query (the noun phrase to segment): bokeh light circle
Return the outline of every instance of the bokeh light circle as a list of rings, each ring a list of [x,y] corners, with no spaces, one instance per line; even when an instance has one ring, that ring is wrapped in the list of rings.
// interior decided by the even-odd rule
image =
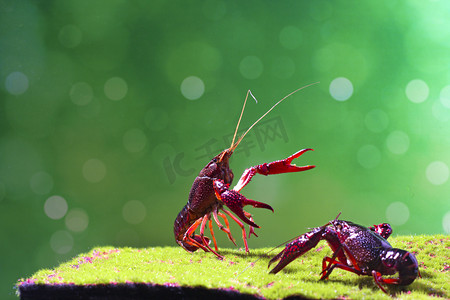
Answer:
[[[449,170],[448,165],[441,161],[434,161],[427,166],[426,171],[426,177],[431,184],[436,185],[440,185],[444,183],[448,180],[449,176]]]
[[[450,108],[450,85],[446,85],[440,92],[440,101],[443,106],[447,108]]]
[[[136,128],[128,130],[124,135],[123,138],[123,143],[126,150],[132,153],[134,153],[142,151],[145,147],[147,143],[147,138],[143,131],[137,128]]]
[[[74,244],[74,240],[71,234],[65,230],[61,230],[56,232],[51,236],[50,241],[50,245],[52,249],[55,253],[61,254],[65,254],[72,250]]]
[[[435,101],[432,106],[431,111],[432,111],[432,115],[438,120],[442,122],[446,122],[450,120],[450,108],[445,107],[441,101]]]
[[[279,36],[279,40],[281,45],[285,48],[291,50],[298,48],[302,43],[303,39],[303,35],[301,30],[297,27],[295,26],[289,25],[287,26],[286,26],[280,31]]]
[[[342,77],[337,77],[339,78],[336,78],[331,82],[329,87],[329,91],[332,97],[336,100],[341,101],[345,101],[349,99],[352,96],[353,92],[353,86],[350,80],[346,78]]]
[[[28,90],[29,86],[29,82],[28,78],[24,73],[20,72],[11,72],[6,78],[5,83],[5,87],[8,92],[13,95],[20,95],[24,93]]]
[[[444,216],[442,220],[442,223],[443,229],[446,234],[449,234],[450,232],[450,211],[448,211]]]
[[[387,207],[386,212],[386,216],[387,220],[391,225],[395,225],[397,226],[405,224],[408,220],[410,216],[410,213],[408,208],[407,205],[402,202],[393,202]]]
[[[67,228],[71,231],[76,232],[81,232],[87,229],[89,223],[89,219],[87,214],[84,210],[80,209],[71,209],[67,214],[65,218],[65,224]]]
[[[386,140],[386,145],[390,152],[394,153],[395,154],[403,154],[408,150],[410,142],[409,140],[409,136],[405,133],[402,131],[392,131],[388,136]]]
[[[414,79],[409,82],[406,87],[405,92],[407,97],[411,102],[415,103],[419,103],[423,102],[428,98],[429,92],[429,88],[427,84],[422,80],[418,79]]]
[[[381,160],[381,154],[378,148],[373,145],[364,145],[358,150],[357,155],[357,160],[360,165],[367,169],[371,169],[374,168],[380,164]]]
[[[50,192],[52,189],[54,185],[53,179],[48,173],[44,172],[36,172],[30,179],[30,187],[33,192],[39,195],[44,195]]]
[[[247,56],[242,59],[240,63],[239,68],[240,72],[244,78],[249,79],[255,79],[261,76],[261,75],[263,71],[263,64],[261,60],[258,57],[254,56]]]
[[[125,221],[131,224],[138,224],[142,222],[145,218],[147,213],[146,208],[142,203],[142,202],[135,200],[131,200],[126,203],[123,207],[122,211],[123,217]]]
[[[66,201],[63,197],[56,195],[49,197],[46,201],[44,205],[44,211],[47,216],[52,219],[57,220],[63,218],[67,212],[68,208],[68,205]]]
[[[189,100],[194,100],[198,99],[204,94],[205,88],[204,82],[198,77],[194,76],[189,76],[182,81],[180,89],[183,96]]]
[[[126,95],[128,91],[128,86],[125,80],[119,77],[114,77],[107,80],[104,86],[104,92],[106,96],[110,99],[114,101],[117,101],[123,99]]]
[[[73,84],[70,90],[69,94],[71,99],[74,104],[82,106],[89,104],[92,101],[93,97],[93,90],[91,86],[87,83],[83,82],[80,82]]]
[[[82,173],[85,179],[90,182],[92,183],[96,183],[101,181],[106,175],[106,167],[104,163],[101,160],[97,159],[90,159],[84,163],[82,169]]]
[[[60,30],[58,36],[60,43],[64,46],[68,48],[73,48],[77,46],[81,43],[82,39],[82,33],[80,29],[77,26],[73,25],[64,25]]]
[[[389,119],[387,115],[383,110],[379,109],[374,109],[367,113],[364,120],[366,127],[371,131],[377,133],[381,132],[387,128],[389,123]]]

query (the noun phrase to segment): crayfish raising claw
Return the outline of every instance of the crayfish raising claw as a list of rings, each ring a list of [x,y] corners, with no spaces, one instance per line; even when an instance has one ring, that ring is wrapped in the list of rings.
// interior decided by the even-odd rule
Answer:
[[[252,127],[282,101],[302,88],[300,88],[286,96],[278,102],[259,119],[235,142],[235,138],[245,105],[250,90],[247,94],[231,146],[214,157],[200,172],[194,181],[189,194],[188,202],[177,216],[174,223],[174,233],[176,242],[186,250],[192,252],[200,248],[213,253],[220,258],[212,227],[212,218],[222,231],[226,233],[231,241],[236,245],[235,241],[231,234],[227,215],[241,227],[246,252],[248,252],[247,235],[243,224],[240,220],[250,225],[249,236],[255,233],[253,228],[260,228],[253,220],[252,215],[242,209],[247,205],[273,210],[270,205],[260,202],[248,199],[244,196],[240,192],[250,181],[255,174],[270,175],[284,173],[305,171],[314,168],[314,166],[296,166],[291,163],[293,159],[297,158],[310,149],[304,149],[297,152],[285,159],[259,165],[246,169],[235,187],[230,189],[234,175],[229,166],[229,160],[236,148]],[[215,251],[209,245],[210,239],[204,236],[205,225],[208,224],[214,244]],[[200,235],[195,234],[196,229],[200,226]],[[220,223],[219,216],[225,223],[225,227]],[[228,208],[237,215],[237,217],[224,208]]]
[[[392,232],[390,225],[386,223],[372,226],[368,228],[349,221],[337,220],[337,218],[322,226],[315,228],[308,232],[302,235],[286,245],[284,250],[270,260],[269,265],[280,259],[279,263],[269,272],[275,274],[281,270],[292,261],[316,246],[323,239],[325,239],[333,252],[332,257],[324,257],[322,264],[321,280],[326,279],[336,267],[360,275],[364,275],[373,276],[375,282],[382,291],[387,293],[381,284],[409,285],[420,275],[417,261],[414,254],[401,249],[393,248],[386,240]],[[392,275],[398,272],[398,278],[383,278],[383,275]]]

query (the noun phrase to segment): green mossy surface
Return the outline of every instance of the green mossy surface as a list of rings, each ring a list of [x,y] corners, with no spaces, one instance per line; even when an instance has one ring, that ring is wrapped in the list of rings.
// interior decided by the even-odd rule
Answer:
[[[331,255],[331,251],[323,240],[317,247],[293,262],[276,275],[268,274],[268,260],[282,249],[280,248],[268,254],[269,248],[251,249],[249,254],[237,249],[219,249],[220,253],[226,257],[222,260],[217,259],[213,254],[200,251],[189,253],[179,247],[128,248],[99,247],[80,255],[54,269],[45,269],[39,271],[29,278],[19,280],[18,287],[25,282],[37,284],[60,284],[69,283],[80,285],[119,283],[155,283],[153,284],[213,288],[227,288],[272,299],[282,298],[293,295],[301,295],[313,298],[390,299],[390,296],[383,293],[369,276],[360,276],[338,269],[334,270],[327,281],[319,281],[322,258],[326,255]],[[388,239],[393,247],[405,249],[416,254],[422,278],[416,279],[414,283],[406,287],[392,286],[387,287],[388,292],[399,299],[425,299],[433,297],[450,298],[450,237],[446,235],[420,235],[418,236],[399,236]]]

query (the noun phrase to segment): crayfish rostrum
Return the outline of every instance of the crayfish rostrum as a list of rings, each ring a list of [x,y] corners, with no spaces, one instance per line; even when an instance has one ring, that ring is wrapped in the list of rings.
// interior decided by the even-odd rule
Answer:
[[[375,282],[382,291],[386,293],[386,289],[380,284],[409,285],[420,275],[417,261],[413,253],[401,249],[393,248],[386,239],[389,237],[392,232],[391,226],[386,223],[372,226],[367,228],[349,221],[337,220],[337,218],[322,226],[315,228],[299,237],[287,244],[281,252],[270,260],[269,265],[279,260],[278,264],[269,272],[275,274],[281,270],[292,261],[304,254],[316,246],[321,240],[325,239],[333,252],[332,257],[324,257],[322,264],[321,280],[328,278],[331,273],[336,267],[360,275],[365,275],[372,276]],[[383,278],[383,275],[393,275],[398,272],[398,278]]]
[[[214,236],[212,222],[212,218],[220,229],[226,233],[231,241],[236,245],[235,241],[231,234],[227,215],[241,227],[245,249],[248,253],[247,235],[244,226],[241,220],[249,225],[249,236],[252,234],[256,236],[254,229],[260,227],[254,222],[251,214],[243,210],[243,206],[250,205],[254,207],[268,209],[273,211],[272,207],[268,204],[248,199],[239,192],[251,181],[255,174],[269,175],[304,171],[314,168],[314,166],[296,166],[291,163],[293,159],[297,158],[310,149],[304,149],[297,152],[285,159],[259,165],[246,169],[235,187],[230,189],[234,176],[229,164],[229,160],[236,148],[252,127],[282,101],[294,93],[308,86],[307,85],[287,95],[279,101],[261,117],[235,142],[235,138],[248,96],[252,93],[248,90],[231,145],[216,156],[203,168],[195,179],[190,191],[188,201],[176,218],[174,224],[174,233],[176,242],[185,249],[190,252],[200,249],[214,253],[219,258],[223,257],[217,253],[218,247]],[[209,245],[210,239],[203,234],[207,223],[214,243],[214,251]],[[196,229],[200,226],[200,235],[195,234]],[[219,220],[219,216],[224,220],[224,227]],[[236,214],[236,216],[224,208],[226,207]]]

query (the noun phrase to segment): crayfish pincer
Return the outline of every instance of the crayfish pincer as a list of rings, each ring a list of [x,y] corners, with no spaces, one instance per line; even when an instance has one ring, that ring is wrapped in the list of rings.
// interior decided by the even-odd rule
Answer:
[[[293,159],[312,149],[303,149],[284,159],[251,167],[245,170],[237,184],[233,189],[229,189],[234,176],[229,164],[229,160],[236,148],[252,127],[282,101],[305,86],[285,96],[263,115],[235,142],[236,135],[248,96],[252,92],[248,91],[244,103],[231,145],[216,156],[202,169],[194,181],[189,194],[188,201],[176,218],[174,224],[174,233],[176,242],[186,250],[192,252],[200,249],[214,253],[219,258],[223,257],[217,253],[217,245],[213,231],[212,217],[220,230],[225,232],[230,240],[236,245],[235,241],[231,234],[227,215],[241,227],[246,252],[248,252],[247,236],[244,226],[241,220],[249,225],[249,237],[252,233],[256,236],[254,229],[260,227],[254,222],[251,214],[242,209],[246,205],[273,210],[270,205],[260,202],[248,199],[239,192],[251,181],[255,174],[269,175],[304,171],[314,168],[314,166],[296,166],[291,163]],[[210,239],[203,234],[207,223],[208,224],[214,244],[215,251],[209,245]],[[196,229],[200,226],[200,235],[195,234]],[[223,219],[225,226],[219,221],[219,216]],[[224,208],[229,208],[236,216]]]
[[[386,240],[392,232],[390,225],[386,223],[372,226],[367,228],[349,221],[337,220],[337,218],[322,226],[315,228],[308,232],[302,235],[286,245],[284,250],[270,260],[269,265],[279,260],[278,264],[269,272],[275,274],[281,270],[287,265],[294,260],[316,246],[323,239],[325,239],[333,252],[332,257],[324,257],[322,264],[321,280],[328,278],[331,273],[336,267],[360,275],[364,275],[373,276],[375,282],[382,291],[387,293],[381,284],[408,285],[412,283],[420,275],[417,261],[414,254],[401,249],[393,248]],[[398,272],[398,278],[383,278],[383,275],[393,275]]]

